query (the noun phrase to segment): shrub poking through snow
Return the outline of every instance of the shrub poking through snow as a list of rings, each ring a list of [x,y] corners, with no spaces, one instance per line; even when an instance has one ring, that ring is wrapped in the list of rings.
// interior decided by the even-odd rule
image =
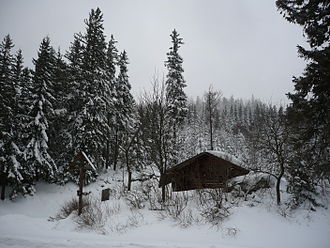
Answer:
[[[70,214],[76,211],[78,211],[79,206],[78,199],[77,197],[73,197],[72,199],[64,203],[64,204],[59,211],[59,212],[54,219],[57,220],[63,219],[67,218]],[[86,206],[90,205],[90,200],[87,198],[83,198],[83,208],[87,207]],[[52,217],[51,219],[53,219]]]
[[[101,202],[96,200],[93,200],[89,199],[89,203],[83,210],[82,214],[79,217],[78,215],[76,221],[80,228],[101,229],[103,229],[106,222],[110,214],[110,212],[106,204],[104,208],[103,209]]]
[[[165,207],[165,211],[174,219],[176,219],[180,217],[180,216],[186,208],[189,200],[188,195],[184,194],[175,194]]]
[[[230,210],[229,212],[230,207],[225,204],[225,193],[221,190],[223,189],[214,189],[210,190],[204,190],[198,191],[199,195],[198,199],[200,208],[200,215],[204,218],[206,222],[210,223],[213,225],[220,225],[226,217],[227,218],[230,214]]]
[[[190,226],[195,223],[199,223],[200,219],[195,207],[190,206],[190,193],[179,193],[177,194],[173,194],[171,198],[167,201],[164,207],[163,211],[160,211],[159,214],[160,219],[170,218],[171,219],[179,226],[183,228],[186,228]]]
[[[145,207],[145,203],[148,199],[145,194],[141,193],[143,192],[135,191],[131,191],[127,193],[126,199],[131,209],[141,209]]]

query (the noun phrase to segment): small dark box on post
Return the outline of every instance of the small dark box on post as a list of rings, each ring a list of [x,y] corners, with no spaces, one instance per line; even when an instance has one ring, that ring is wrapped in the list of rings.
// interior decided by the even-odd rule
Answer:
[[[102,189],[101,201],[105,201],[109,200],[110,194],[110,188],[108,188],[103,190]]]

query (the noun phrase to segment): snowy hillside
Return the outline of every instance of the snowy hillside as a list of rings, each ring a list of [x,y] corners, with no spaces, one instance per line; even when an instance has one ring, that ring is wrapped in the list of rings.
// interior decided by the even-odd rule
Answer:
[[[54,217],[65,202],[76,196],[77,185],[71,184],[61,186],[42,184],[37,185],[37,193],[34,197],[19,198],[14,201],[6,200],[0,204],[0,247],[134,247],[227,247],[231,248],[238,247],[261,247],[270,248],[274,247],[307,248],[313,247],[324,248],[329,247],[330,213],[328,209],[319,208],[315,211],[300,210],[290,213],[287,217],[283,217],[278,209],[270,204],[274,200],[269,193],[262,195],[255,195],[253,200],[244,201],[231,208],[231,215],[223,221],[221,225],[215,226],[202,222],[183,227],[171,219],[162,217],[161,211],[152,211],[148,202],[144,203],[145,207],[130,210],[127,197],[115,195],[114,190],[119,190],[122,184],[119,173],[114,177],[112,171],[101,177],[98,181],[86,187],[86,191],[91,191],[92,198],[99,198],[102,188],[111,188],[113,194],[108,202],[98,202],[113,212],[102,228],[87,229],[79,227],[75,221],[75,213],[71,214],[68,218],[60,220],[51,220],[50,216]],[[133,188],[137,194],[140,183],[134,181]],[[189,208],[193,211],[198,207],[194,202],[190,202]]]

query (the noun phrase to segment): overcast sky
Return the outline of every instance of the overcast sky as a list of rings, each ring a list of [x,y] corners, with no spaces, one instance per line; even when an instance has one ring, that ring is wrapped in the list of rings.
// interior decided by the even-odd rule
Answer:
[[[126,49],[130,61],[129,70],[130,81],[133,89],[133,93],[136,97],[145,89],[149,89],[152,76],[156,71],[161,75],[165,73],[164,62],[166,58],[166,54],[171,44],[169,35],[175,27],[183,38],[185,43],[182,47],[180,52],[184,60],[184,75],[187,85],[186,92],[188,96],[202,95],[207,89],[209,85],[213,83],[214,88],[222,91],[224,96],[241,98],[246,99],[254,96],[268,102],[279,103],[288,103],[285,93],[293,90],[292,75],[298,76],[302,73],[305,62],[297,56],[297,43],[306,47],[301,28],[284,20],[276,8],[274,0],[239,0],[233,1],[221,0],[99,0],[0,0],[0,35],[1,41],[8,32],[15,42],[15,50],[22,48],[26,65],[32,66],[31,58],[36,58],[39,45],[43,37],[47,35],[51,38],[52,44],[56,49],[60,46],[62,53],[69,48],[74,33],[85,30],[84,21],[92,8],[100,7],[104,15],[105,34],[109,38],[112,33],[118,41],[118,49]]]

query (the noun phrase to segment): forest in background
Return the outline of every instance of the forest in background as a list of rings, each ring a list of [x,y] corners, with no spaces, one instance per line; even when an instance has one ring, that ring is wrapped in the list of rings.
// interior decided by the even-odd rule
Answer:
[[[111,167],[115,170],[123,170],[128,174],[127,191],[130,187],[135,172],[141,172],[144,177],[158,177],[169,167],[202,151],[217,150],[228,153],[243,161],[246,167],[253,171],[268,174],[276,180],[277,203],[281,204],[280,183],[284,177],[288,182],[287,191],[292,194],[292,205],[297,206],[306,200],[318,205],[316,196],[329,181],[329,135],[330,131],[329,116],[330,97],[329,22],[325,14],[329,9],[329,4],[322,0],[319,4],[308,4],[277,0],[277,6],[287,20],[303,26],[310,46],[310,51],[298,46],[299,55],[308,61],[303,75],[294,79],[295,91],[287,94],[292,103],[287,107],[277,107],[253,98],[246,100],[222,97],[221,91],[210,86],[200,98],[189,99],[184,92],[186,85],[183,75],[183,60],[178,51],[184,40],[175,29],[171,34],[171,44],[165,63],[167,74],[165,78],[155,75],[153,79],[153,90],[142,95],[138,100],[133,98],[128,75],[128,54],[124,51],[117,51],[115,38],[111,35],[108,41],[103,31],[103,17],[100,9],[92,10],[85,22],[86,32],[75,34],[69,50],[64,54],[54,50],[48,36],[42,40],[33,69],[24,67],[22,51],[13,52],[14,45],[9,35],[4,38],[0,48],[0,165],[1,199],[5,198],[6,186],[13,200],[18,194],[34,194],[34,184],[39,180],[60,184],[77,180],[77,175],[67,170],[74,155],[80,151],[86,152],[96,166],[99,174]],[[96,179],[97,173],[89,173],[88,183]]]

